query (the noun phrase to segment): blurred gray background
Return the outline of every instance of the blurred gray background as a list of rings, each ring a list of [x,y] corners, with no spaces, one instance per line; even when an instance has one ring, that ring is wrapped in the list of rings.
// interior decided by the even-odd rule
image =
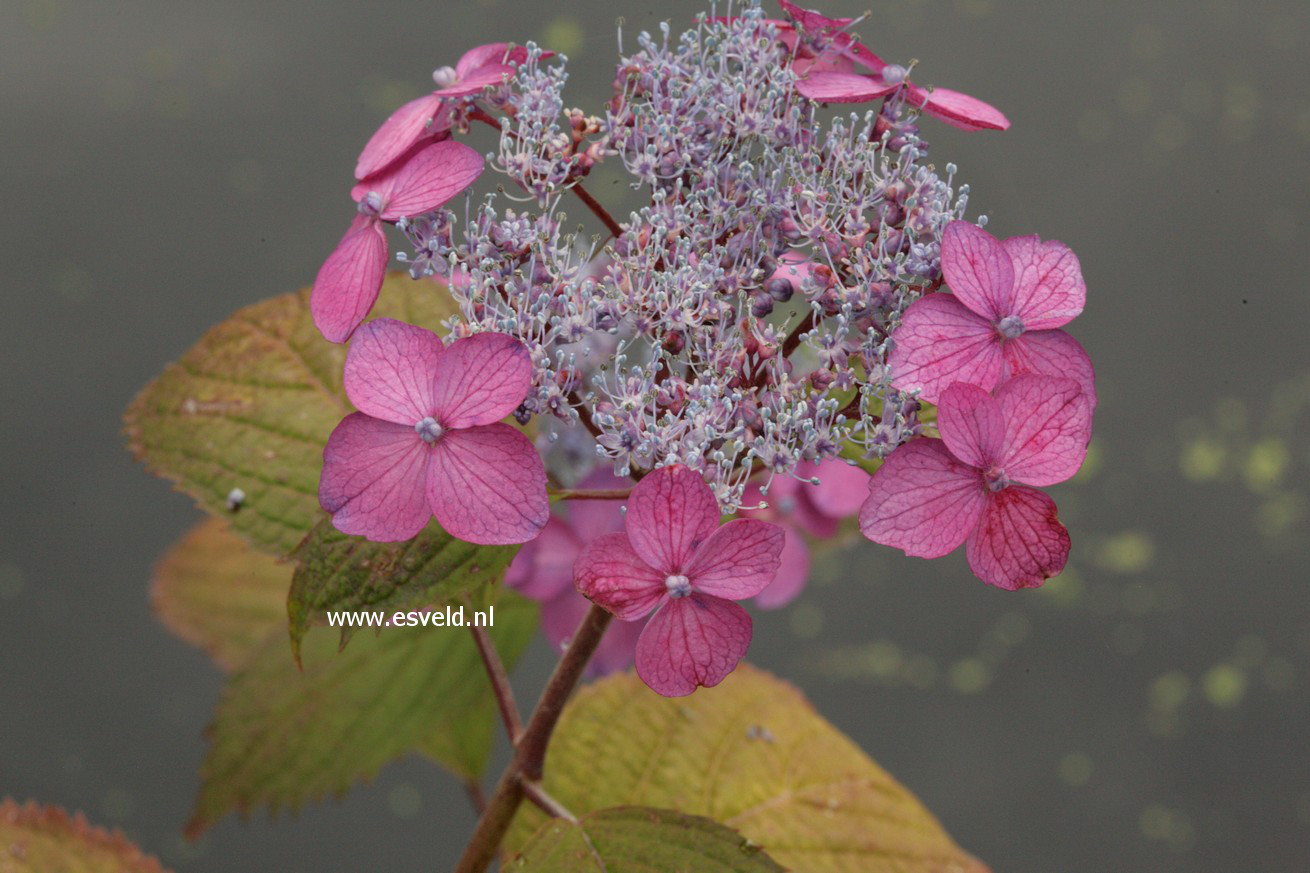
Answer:
[[[1310,387],[1307,198],[1310,193],[1310,8],[1301,0],[1055,3],[1038,0],[878,0],[860,32],[889,60],[921,62],[916,78],[982,96],[1010,115],[1010,132],[968,134],[925,120],[936,161],[954,161],[999,235],[1035,232],[1068,242],[1081,257],[1090,291],[1088,311],[1072,325],[1098,365],[1102,397],[1092,460],[1077,481],[1052,489],[1076,543],[1070,570],[1039,592],[1001,593],[971,578],[961,554],[929,564],[860,542],[827,555],[798,606],[759,618],[751,659],[803,686],[820,710],[925,799],[960,843],[1002,871],[1303,871],[1310,868],[1310,615],[1307,596]],[[242,0],[6,0],[0,6],[0,237],[5,338],[0,351],[0,794],[61,804],[118,827],[179,871],[410,871],[447,869],[474,821],[454,781],[417,759],[394,765],[342,800],[273,822],[226,820],[196,845],[181,841],[221,677],[204,655],[174,638],[151,617],[145,588],[156,556],[200,516],[188,500],[132,463],[119,434],[119,414],[134,393],[214,323],[244,304],[307,284],[351,217],[348,189],[357,150],[390,109],[430,86],[429,71],[481,42],[535,39],[572,56],[574,104],[599,107],[615,60],[614,19],[625,17],[627,38],[665,18],[686,23],[702,3],[665,0],[273,3]],[[535,688],[548,653],[539,643],[521,681]],[[828,0],[831,13],[859,14],[871,0]]]

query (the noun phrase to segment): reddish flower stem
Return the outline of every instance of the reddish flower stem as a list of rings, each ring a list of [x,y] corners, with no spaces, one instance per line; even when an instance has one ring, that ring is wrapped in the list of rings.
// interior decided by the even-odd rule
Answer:
[[[571,185],[571,189],[588,208],[606,227],[613,236],[618,238],[622,233],[622,227],[618,222],[599,201],[583,188],[580,180]],[[498,131],[502,130],[500,122],[492,116],[480,109],[473,109],[469,114],[469,118],[483,123],[494,128]]]
[[[618,500],[627,499],[631,493],[631,489],[561,489],[554,492],[554,495],[566,500]]]
[[[507,672],[499,656],[494,643],[484,627],[472,626],[471,632],[487,673],[510,742],[515,745],[522,734],[523,727]]]
[[[580,625],[550,679],[515,749],[513,758],[505,770],[456,868],[454,873],[484,873],[495,857],[501,842],[525,796],[524,782],[539,783],[543,772],[545,755],[550,738],[568,699],[600,642],[613,616],[602,608],[593,605]]]
[[[781,354],[785,359],[800,345],[802,335],[812,329],[815,324],[814,310],[812,308],[784,340],[781,350]]]

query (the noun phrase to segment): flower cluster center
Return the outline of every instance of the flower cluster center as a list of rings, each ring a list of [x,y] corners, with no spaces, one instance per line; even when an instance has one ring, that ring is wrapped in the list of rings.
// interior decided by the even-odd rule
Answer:
[[[1003,337],[1010,340],[1017,339],[1025,330],[1025,326],[1021,318],[1016,315],[1009,315],[1002,318],[997,324],[997,331]]]
[[[1003,490],[1011,484],[1011,481],[1004,470],[996,466],[992,466],[984,472],[983,477],[989,491],[996,492]]]
[[[444,430],[442,427],[433,417],[429,416],[416,423],[415,428],[416,433],[427,443],[433,444],[443,436]]]
[[[665,584],[671,598],[681,598],[690,595],[692,592],[689,576],[678,574],[666,576]]]

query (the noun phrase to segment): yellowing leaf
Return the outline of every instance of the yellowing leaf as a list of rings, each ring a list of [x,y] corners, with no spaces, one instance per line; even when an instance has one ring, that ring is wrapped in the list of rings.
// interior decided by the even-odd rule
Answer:
[[[286,620],[286,600],[292,574],[292,566],[251,548],[223,519],[209,518],[196,525],[169,549],[157,564],[151,588],[151,601],[162,622],[181,638],[207,651],[224,670],[232,670],[244,662],[271,636],[280,636]]]
[[[324,444],[336,423],[352,410],[341,389],[341,369],[347,347],[326,342],[311,322],[308,288],[245,307],[206,333],[195,346],[140,393],[125,413],[125,428],[132,450],[154,472],[171,480],[213,514],[231,515],[233,528],[259,546],[281,556],[290,552],[314,526],[320,515],[316,494]],[[396,273],[387,278],[372,315],[393,317],[434,329],[454,311],[455,303],[442,285]],[[228,498],[235,488],[245,495],[236,512],[228,510]]]
[[[581,817],[577,823],[552,818],[529,840],[522,853],[507,864],[506,870],[533,873],[638,873],[642,871],[687,871],[697,873],[782,873],[783,869],[759,848],[731,829],[703,817],[654,808],[624,807],[604,810]]]
[[[229,679],[209,733],[211,746],[202,769],[202,787],[188,832],[196,835],[230,811],[266,806],[275,811],[343,792],[353,781],[370,778],[386,763],[416,749],[434,756],[463,778],[475,778],[486,765],[496,708],[478,653],[466,627],[392,627],[361,635],[344,651],[339,652],[336,634],[314,633],[305,638],[303,673],[290,659],[285,638],[279,633]],[[506,591],[496,605],[490,633],[505,663],[513,664],[535,631],[535,605]]]
[[[89,825],[80,813],[71,816],[56,807],[44,807],[31,802],[21,806],[9,798],[0,802],[0,870],[4,873],[166,873],[158,861],[140,850],[117,831],[110,832]]]
[[[744,663],[718,687],[699,690],[689,698],[670,699],[654,694],[632,674],[613,676],[580,691],[569,705],[555,733],[546,762],[545,789],[575,815],[615,806],[636,805],[669,808],[707,817],[739,831],[785,867],[808,873],[979,873],[988,869],[959,848],[917,799],[818,714],[794,687]],[[533,807],[521,809],[508,844],[521,847],[545,817]]]

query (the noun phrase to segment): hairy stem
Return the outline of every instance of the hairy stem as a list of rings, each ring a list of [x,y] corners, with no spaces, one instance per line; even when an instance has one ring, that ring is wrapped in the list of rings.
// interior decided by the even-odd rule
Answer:
[[[513,758],[505,770],[456,868],[456,873],[484,873],[495,857],[501,842],[525,796],[524,782],[538,783],[541,779],[547,746],[564,706],[600,642],[612,616],[602,608],[593,605],[577,630],[551,676],[533,713],[516,746]]]

